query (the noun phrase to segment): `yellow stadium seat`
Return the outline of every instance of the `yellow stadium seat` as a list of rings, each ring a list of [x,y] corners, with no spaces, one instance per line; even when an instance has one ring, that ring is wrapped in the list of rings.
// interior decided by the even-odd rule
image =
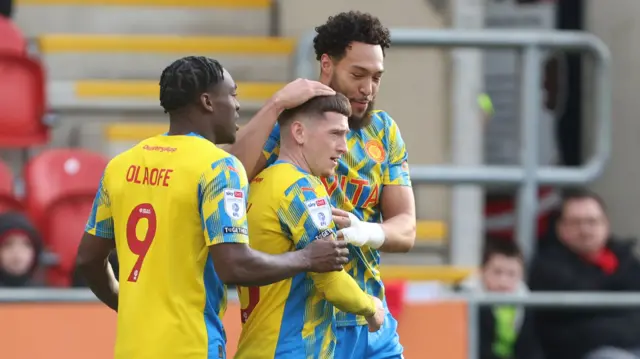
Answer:
[[[383,280],[396,280],[419,281],[435,281],[447,284],[456,284],[463,280],[473,273],[475,269],[471,268],[448,266],[408,266],[386,265],[382,265],[380,270]]]
[[[43,54],[70,53],[153,53],[164,54],[181,53],[251,55],[289,55],[295,50],[295,40],[287,38],[250,36],[245,37],[225,36],[182,36],[160,35],[116,35],[82,34],[45,34],[38,37],[39,49]]]
[[[101,80],[84,80],[73,83],[75,96],[79,98],[139,98],[144,99],[157,98],[159,93],[159,85],[157,81]],[[238,83],[238,97],[240,101],[244,100],[249,101],[263,101],[269,98],[286,84],[281,83]]]
[[[17,5],[44,5],[48,6],[52,5],[95,6],[138,6],[169,7],[214,7],[247,9],[262,9],[267,8],[272,4],[272,0],[16,0]]]
[[[416,225],[416,239],[420,241],[437,242],[442,242],[446,240],[447,234],[447,228],[446,223],[441,221],[437,221],[419,220]]]

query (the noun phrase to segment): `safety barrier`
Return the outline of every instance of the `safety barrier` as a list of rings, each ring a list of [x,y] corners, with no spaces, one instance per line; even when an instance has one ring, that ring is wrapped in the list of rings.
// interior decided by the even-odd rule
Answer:
[[[0,357],[15,358],[63,357],[70,359],[90,358],[99,359],[112,358],[115,335],[116,315],[96,300],[92,293],[87,290],[26,289],[22,290],[0,290],[0,337],[2,341],[0,348]],[[534,307],[563,308],[632,307],[640,306],[640,293],[566,293],[562,292],[534,293],[524,297],[492,294],[465,296],[444,294],[429,298],[414,292],[425,292],[420,287],[408,290],[401,314],[398,319],[401,341],[405,347],[405,358],[478,359],[478,321],[477,308],[483,305],[507,304]],[[228,357],[233,356],[241,328],[239,317],[240,308],[235,293],[231,290],[228,309],[224,319],[228,340]],[[33,338],[38,338],[38,345],[33,345]]]

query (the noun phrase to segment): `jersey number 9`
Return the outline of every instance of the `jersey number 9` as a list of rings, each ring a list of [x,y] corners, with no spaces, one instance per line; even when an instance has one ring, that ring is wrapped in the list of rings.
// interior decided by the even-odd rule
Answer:
[[[246,308],[241,308],[241,323],[245,323],[257,305],[259,301],[260,287],[242,287],[238,286],[239,295],[242,296],[245,291],[248,297],[248,303]]]
[[[145,257],[148,252],[156,234],[157,224],[157,220],[156,213],[153,207],[150,203],[143,203],[138,205],[134,208],[129,216],[126,227],[126,234],[128,247],[132,253],[138,256],[128,278],[128,282],[137,282]],[[141,219],[146,219],[148,223],[148,228],[144,237],[142,240],[138,238],[136,228]]]

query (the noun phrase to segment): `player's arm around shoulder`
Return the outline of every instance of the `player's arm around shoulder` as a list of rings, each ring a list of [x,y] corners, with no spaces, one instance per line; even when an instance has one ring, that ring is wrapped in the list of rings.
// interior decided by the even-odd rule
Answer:
[[[108,187],[109,166],[107,166],[99,184],[89,217],[76,256],[76,267],[95,295],[104,303],[117,312],[119,286],[110,264],[107,259],[110,254],[115,248],[114,223]]]
[[[207,177],[206,193],[201,194],[201,214],[205,230],[205,239],[212,257],[215,269],[220,279],[227,284],[233,284],[245,286],[258,286],[271,284],[308,270],[329,271],[340,269],[342,264],[346,262],[345,248],[335,243],[325,243],[315,248],[275,255],[271,255],[251,249],[248,245],[249,235],[246,206],[247,180],[243,170],[239,171],[241,163],[231,155],[224,164],[220,164],[219,174]]]

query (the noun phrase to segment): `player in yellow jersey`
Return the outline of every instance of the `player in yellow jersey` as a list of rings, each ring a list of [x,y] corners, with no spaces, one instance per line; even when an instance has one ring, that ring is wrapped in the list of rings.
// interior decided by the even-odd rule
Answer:
[[[221,319],[226,307],[226,284],[264,285],[279,281],[305,271],[323,272],[341,269],[341,263],[346,263],[346,249],[341,241],[323,240],[315,241],[303,249],[278,256],[267,255],[250,248],[246,215],[247,179],[243,165],[235,158],[213,144],[234,142],[239,108],[234,81],[217,61],[203,57],[186,57],[176,61],[163,71],[160,81],[160,104],[170,116],[169,132],[145,140],[110,161],[102,178],[78,253],[77,265],[97,297],[118,313],[115,357],[119,359],[191,359],[226,358],[226,339]],[[120,263],[119,285],[115,279],[106,258],[115,247]]]
[[[331,16],[326,23],[316,28],[317,35],[314,39],[314,46],[320,70],[320,82],[345,95],[351,101],[352,115],[349,119],[350,131],[347,135],[347,152],[338,162],[335,176],[323,180],[333,206],[351,213],[351,218],[333,217],[339,227],[350,226],[339,233],[350,243],[351,261],[345,268],[366,292],[384,300],[384,286],[379,269],[380,252],[408,252],[415,242],[415,202],[410,180],[406,147],[396,123],[387,112],[374,110],[374,102],[383,77],[385,51],[390,45],[390,33],[377,18],[369,14],[353,11]],[[348,313],[338,312],[336,358],[402,359],[403,347],[399,342],[396,320],[388,313],[382,329],[374,333],[368,333],[365,318]],[[276,160],[280,145],[280,132],[276,123],[277,116],[268,110],[275,112],[288,105],[275,96],[254,119],[240,130],[237,141],[230,150],[245,164],[250,178]],[[311,86],[312,81],[298,80],[289,86],[298,86],[301,82]]]
[[[279,117],[282,145],[278,160],[255,177],[250,185],[248,218],[252,234],[251,247],[272,254],[279,254],[304,248],[314,241],[336,236],[328,195],[319,176],[332,176],[338,159],[347,151],[346,136],[349,130],[347,118],[351,113],[349,102],[343,95],[338,95],[317,97],[300,106],[282,113]],[[334,359],[336,344],[334,306],[344,311],[365,316],[371,331],[377,331],[385,318],[385,310],[380,299],[366,294],[346,271],[327,273],[302,273],[291,278],[264,287],[239,287],[243,326],[236,359]]]

